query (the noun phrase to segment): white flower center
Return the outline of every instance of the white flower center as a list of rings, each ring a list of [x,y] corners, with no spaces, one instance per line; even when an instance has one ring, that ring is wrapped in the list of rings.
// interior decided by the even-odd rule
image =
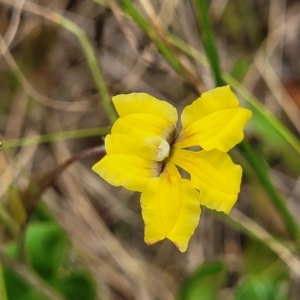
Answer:
[[[168,142],[164,140],[162,140],[157,149],[157,161],[162,161],[167,157],[169,156],[170,148],[170,146]]]

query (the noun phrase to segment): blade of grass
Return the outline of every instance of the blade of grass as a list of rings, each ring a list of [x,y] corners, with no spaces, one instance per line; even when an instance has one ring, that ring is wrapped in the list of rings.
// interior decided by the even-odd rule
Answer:
[[[133,5],[131,0],[120,0],[118,5],[116,0],[111,0],[107,3],[117,19],[120,19],[120,14],[124,13],[127,17],[136,22],[138,26],[142,29],[158,50],[166,60],[173,68],[177,74],[181,76],[199,93],[204,91],[202,82],[197,76],[195,71],[189,61],[179,53],[176,47],[165,38],[167,34],[165,29],[156,17],[157,16],[149,16],[149,21],[145,19]],[[133,47],[138,49],[136,38],[133,39],[133,34],[127,30],[129,28],[123,28],[124,33],[131,41]],[[150,2],[143,1],[147,3],[147,9],[152,11],[153,9]]]
[[[261,242],[272,251],[277,254],[280,259],[288,266],[291,271],[291,275],[300,278],[300,261],[298,257],[294,255],[290,249],[278,240],[276,239],[258,224],[236,209],[234,207],[229,215],[224,214],[211,210],[209,211],[213,216],[234,228],[239,231],[244,233],[253,238]]]
[[[162,40],[156,32],[152,25],[149,24],[145,19],[137,10],[132,3],[131,0],[120,0],[121,6],[125,13],[127,14],[136,22],[149,38],[153,41],[157,48],[161,53],[167,60],[177,73],[180,74],[184,73],[184,70],[181,64],[173,53],[169,46]]]
[[[117,115],[115,110],[112,104],[100,67],[93,48],[86,34],[80,27],[70,20],[63,16],[55,12],[30,2],[25,2],[23,9],[30,12],[43,17],[59,25],[75,35],[78,39],[82,47],[85,56],[96,86],[101,97],[103,105],[109,119],[112,123],[117,119]],[[10,6],[20,7],[20,3],[16,2],[12,3],[8,0],[1,0],[0,2],[6,4]]]
[[[16,147],[24,146],[28,145],[45,143],[54,141],[59,140],[76,139],[88,137],[99,136],[104,136],[110,132],[110,127],[104,127],[102,128],[96,128],[80,129],[76,130],[53,133],[42,135],[11,140],[7,140],[0,143],[0,149],[6,149]]]
[[[231,76],[227,73],[223,73],[223,77],[226,83],[233,87],[242,97],[246,99],[253,113],[259,115],[264,119],[273,127],[274,131],[278,133],[293,149],[297,151],[300,156],[300,142],[275,116],[268,112],[265,108],[256,97],[255,97],[244,87]]]
[[[260,158],[256,152],[244,141],[238,145],[241,152],[249,163],[263,187],[271,199],[273,204],[281,216],[285,224],[286,228],[290,234],[294,241],[298,241],[300,234],[299,226],[288,209],[284,201],[274,186],[269,176],[268,171],[261,162]],[[220,67],[219,62],[217,51],[214,41],[213,31],[208,17],[208,11],[206,3],[206,0],[197,0],[197,6],[199,11],[199,15],[203,26],[203,30],[206,38],[203,41],[204,46],[210,65],[215,77],[215,82],[216,86],[223,85],[224,82],[221,76],[222,72]]]
[[[206,0],[196,0],[196,4],[198,8],[199,16],[199,20],[201,24],[202,30],[201,29],[203,45],[205,49],[205,51],[209,60],[211,69],[213,74],[215,78],[216,85],[219,86],[225,85],[223,79],[221,75],[221,71],[219,67],[219,60],[213,35],[213,31],[209,20]]]
[[[72,33],[77,37],[81,44],[85,55],[95,83],[100,95],[102,99],[103,105],[108,117],[112,123],[117,119],[117,115],[115,110],[112,104],[102,73],[100,69],[99,64],[92,46],[85,32],[77,25],[73,22],[59,14],[52,12],[52,18],[49,17],[51,20],[57,23]]]
[[[244,142],[239,145],[240,151],[247,160],[250,165],[254,171],[256,175],[267,192],[272,200],[273,205],[274,205],[284,221],[287,229],[289,233],[290,233],[294,240],[299,240],[300,236],[299,227],[297,223],[294,219],[290,212],[285,203],[272,183],[270,179],[269,174],[267,168],[263,168],[262,166],[266,165],[262,158],[250,148],[249,144]]]

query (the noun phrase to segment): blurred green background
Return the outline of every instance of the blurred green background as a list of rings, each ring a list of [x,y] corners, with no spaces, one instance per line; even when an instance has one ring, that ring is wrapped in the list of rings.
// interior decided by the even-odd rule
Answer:
[[[295,0],[184,0],[58,0],[48,1],[0,0],[0,179],[0,300],[68,299],[73,300],[106,299],[255,300],[300,300],[300,207],[300,138],[300,2]],[[101,150],[86,151],[91,148],[103,145],[103,139],[116,116],[110,101],[112,95],[133,92],[145,92],[170,102],[180,111],[206,90],[229,83],[243,106],[252,110],[253,116],[246,129],[245,141],[230,153],[235,163],[241,164],[244,170],[243,181],[238,202],[229,216],[204,210],[200,222],[186,253],[180,253],[170,242],[165,241],[149,247],[143,241],[144,225],[140,213],[139,194],[110,186],[91,171],[91,167],[101,156]]]

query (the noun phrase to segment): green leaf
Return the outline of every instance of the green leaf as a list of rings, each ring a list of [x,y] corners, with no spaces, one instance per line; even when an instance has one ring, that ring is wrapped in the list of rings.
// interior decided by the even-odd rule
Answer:
[[[91,277],[87,274],[82,272],[73,272],[68,278],[64,279],[58,279],[56,278],[51,281],[51,284],[65,296],[69,300],[94,300],[96,297],[96,287],[95,283]]]
[[[216,299],[218,291],[223,281],[225,274],[225,265],[220,261],[213,261],[211,262],[206,262],[201,265],[184,281],[179,292],[178,300],[196,300],[200,299],[211,300]]]
[[[26,236],[26,248],[28,256],[32,266],[42,277],[46,278],[54,275],[56,272],[61,260],[65,250],[67,244],[67,240],[65,234],[60,227],[56,224],[52,222],[45,222],[41,223],[36,223],[31,225],[28,229]]]
[[[232,67],[230,74],[232,77],[238,81],[242,81],[248,70],[251,63],[249,59],[245,55],[237,58]]]
[[[4,274],[3,269],[1,263],[0,265],[0,299],[5,300],[7,300],[6,287],[5,281],[4,278]]]
[[[7,300],[5,299],[14,300],[46,300],[44,296],[41,295],[26,283],[17,275],[12,271],[6,268],[5,268],[3,273],[4,273],[5,282],[7,293],[7,298],[0,298],[2,300]]]
[[[287,296],[283,294],[283,293],[280,289],[280,285],[273,282],[269,279],[253,278],[249,278],[243,282],[237,289],[235,295],[234,300],[288,300]]]
[[[29,293],[30,288],[22,279],[9,269],[5,268],[3,272],[4,276],[6,289],[7,293],[7,296],[9,300],[23,300],[23,296]]]

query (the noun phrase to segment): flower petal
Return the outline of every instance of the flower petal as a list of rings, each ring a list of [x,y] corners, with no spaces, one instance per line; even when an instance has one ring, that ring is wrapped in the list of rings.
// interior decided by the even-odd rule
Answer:
[[[160,177],[150,180],[146,189],[141,196],[142,215],[145,223],[145,242],[149,244],[155,243],[165,238],[170,239],[182,252],[186,251],[188,244],[190,238],[194,232],[199,222],[200,212],[199,193],[194,189],[189,181],[181,178],[177,168],[171,163],[167,163],[163,172]]]
[[[185,108],[182,114],[181,119],[183,128],[178,137],[174,145],[177,148],[185,148],[198,145],[207,151],[215,149],[226,152],[238,143],[241,142],[244,136],[243,131],[246,122],[250,119],[252,114],[249,110],[239,107],[238,99],[235,96],[231,91],[229,86],[226,86],[213,89],[207,92],[203,93],[201,97],[196,100],[190,105]]]
[[[120,134],[114,134],[110,135],[107,135],[105,139],[105,143],[107,155],[91,168],[104,179],[111,184],[115,186],[123,186],[130,190],[137,191],[143,191],[147,185],[148,179],[159,176],[163,167],[162,163],[154,161],[155,159],[159,159],[161,155],[159,150],[159,146],[162,141],[161,138],[153,139],[153,144],[150,144],[146,141],[138,138],[125,136]]]
[[[112,133],[120,133],[132,136],[148,138],[147,137],[159,136],[170,142],[175,133],[175,128],[178,117],[176,109],[170,104],[168,102],[159,100],[145,93],[133,93],[125,95],[117,95],[112,98],[114,105],[120,117],[114,124],[112,128]]]
[[[159,137],[153,137],[146,140],[136,137],[129,136],[122,134],[116,133],[107,135],[105,139],[105,146],[107,154],[123,154],[130,155],[142,158],[149,160],[157,161],[161,161],[165,159],[169,154],[170,149],[170,145],[163,139]]]
[[[181,149],[175,149],[171,154],[170,160],[191,174],[191,182],[194,187],[200,190],[200,203],[211,209],[214,209],[228,214],[235,203],[237,199],[240,188],[242,173],[242,169],[239,165],[235,165],[232,161],[229,155],[218,150],[193,152]]]

